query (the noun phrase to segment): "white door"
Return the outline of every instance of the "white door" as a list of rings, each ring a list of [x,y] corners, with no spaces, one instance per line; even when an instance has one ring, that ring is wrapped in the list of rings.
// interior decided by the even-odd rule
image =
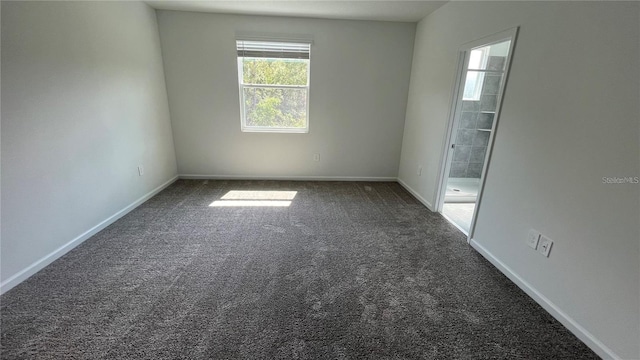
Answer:
[[[444,153],[443,166],[441,174],[437,210],[470,238],[473,232],[473,227],[480,203],[486,170],[489,162],[493,141],[497,127],[498,119],[517,31],[517,28],[465,45],[460,52],[461,65],[458,69],[457,84],[454,96],[448,133],[448,139]]]

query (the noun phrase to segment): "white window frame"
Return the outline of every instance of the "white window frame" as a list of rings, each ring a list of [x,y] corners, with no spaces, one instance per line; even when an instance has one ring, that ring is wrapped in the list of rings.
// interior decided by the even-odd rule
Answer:
[[[243,59],[273,59],[271,60],[288,59],[283,57],[253,56],[243,56],[237,55],[238,76],[241,122],[241,132],[248,132],[273,133],[309,133],[309,111],[310,65],[310,51],[311,43],[306,41],[300,43],[309,44],[309,58],[304,60],[307,65],[307,78],[306,85],[286,85],[264,84],[245,84],[243,74]],[[306,89],[305,127],[299,127],[295,128],[287,127],[263,126],[248,126],[246,122],[245,93],[245,88],[298,89]],[[296,42],[279,40],[269,41],[260,39],[266,43],[296,44],[301,42]],[[237,42],[244,41],[238,38]]]
[[[479,101],[481,94],[485,76],[485,70],[488,63],[489,55],[489,49],[486,47],[482,47],[480,48],[470,50],[473,51],[480,51],[481,55],[480,64],[477,69],[469,68],[468,71],[478,70],[477,75],[474,86],[473,92],[471,96],[465,96],[464,91],[466,88],[468,79],[465,77],[463,93],[463,101]]]

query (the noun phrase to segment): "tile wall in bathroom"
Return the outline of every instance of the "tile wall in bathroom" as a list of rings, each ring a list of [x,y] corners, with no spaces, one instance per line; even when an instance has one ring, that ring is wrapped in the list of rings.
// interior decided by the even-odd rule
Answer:
[[[455,148],[449,177],[458,178],[480,178],[489,141],[490,133],[493,124],[502,73],[486,73],[483,84],[480,99],[476,101],[463,100],[463,102],[455,144]],[[491,56],[488,63],[488,69],[495,70],[503,70],[505,57]]]

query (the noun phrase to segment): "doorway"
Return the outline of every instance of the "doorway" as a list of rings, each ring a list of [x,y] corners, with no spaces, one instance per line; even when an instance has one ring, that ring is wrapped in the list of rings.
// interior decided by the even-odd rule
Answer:
[[[437,210],[471,239],[474,224],[481,197],[486,171],[497,126],[498,118],[517,30],[517,28],[468,44],[461,50],[456,89],[452,109],[452,116],[450,121],[442,172]]]

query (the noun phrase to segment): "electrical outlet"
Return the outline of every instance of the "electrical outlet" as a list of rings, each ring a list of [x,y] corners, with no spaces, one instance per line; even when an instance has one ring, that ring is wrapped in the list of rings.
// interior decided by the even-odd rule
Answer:
[[[540,245],[538,251],[542,254],[548,258],[553,244],[553,241],[545,236],[544,235],[540,235]]]
[[[417,175],[420,176],[421,176],[422,172],[422,166],[418,166],[417,171]]]
[[[315,162],[319,162],[320,160],[320,154],[315,154],[313,155],[313,159]]]
[[[526,241],[528,246],[535,250],[538,248],[540,233],[533,229],[531,229],[528,234],[527,241]]]
[[[143,176],[144,174],[144,169],[142,165],[138,165],[138,170],[139,176]]]

